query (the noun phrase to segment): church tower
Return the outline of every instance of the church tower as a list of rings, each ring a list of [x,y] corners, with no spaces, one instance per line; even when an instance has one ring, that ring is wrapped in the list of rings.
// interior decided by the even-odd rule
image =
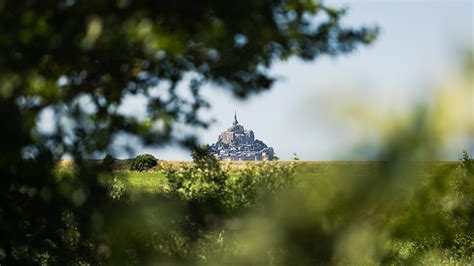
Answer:
[[[234,116],[234,120],[233,124],[234,126],[238,124],[237,115],[236,114],[236,110]]]

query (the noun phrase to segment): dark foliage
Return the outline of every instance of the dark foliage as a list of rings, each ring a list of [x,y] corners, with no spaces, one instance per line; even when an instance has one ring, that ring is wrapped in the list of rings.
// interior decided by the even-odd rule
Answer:
[[[114,168],[114,166],[116,159],[109,154],[107,154],[101,162],[102,167],[103,167],[108,171],[112,171]]]
[[[135,171],[143,171],[148,170],[156,166],[157,166],[157,160],[153,155],[147,154],[142,154],[144,155],[139,155],[133,159],[130,168],[130,170]]]
[[[257,139],[255,140],[254,151],[259,151],[265,148],[267,148],[267,145],[262,141]]]
[[[115,217],[132,217],[134,211],[120,201],[111,201],[107,190],[98,180],[101,168],[87,160],[99,152],[105,152],[118,134],[136,135],[146,145],[157,145],[174,141],[192,145],[191,137],[173,135],[175,125],[182,123],[204,127],[208,124],[197,117],[197,111],[209,105],[200,95],[200,86],[209,81],[241,97],[270,88],[275,79],[266,72],[274,61],[295,56],[308,61],[320,56],[350,52],[359,44],[368,44],[374,40],[377,30],[370,28],[345,28],[339,24],[344,12],[312,1],[271,1],[263,0],[225,1],[147,1],[143,0],[117,1],[33,1],[0,1],[0,146],[2,150],[0,160],[0,265],[50,264],[65,265],[111,261],[117,263],[126,250],[118,248],[122,242],[111,240],[118,233],[103,226],[119,220]],[[124,96],[142,94],[148,99],[146,117],[142,119],[120,113],[118,109]],[[57,173],[55,161],[65,155],[73,156],[75,168],[74,173]],[[37,120],[46,112],[53,113],[54,128],[46,133],[38,129]],[[188,73],[193,78],[188,87],[193,97],[180,98],[175,89]],[[159,94],[149,91],[155,84],[167,88]],[[147,261],[151,253],[136,254],[137,261]],[[120,235],[132,232],[122,228]],[[319,18],[317,24],[311,23],[315,17]],[[142,243],[136,241],[137,251]]]

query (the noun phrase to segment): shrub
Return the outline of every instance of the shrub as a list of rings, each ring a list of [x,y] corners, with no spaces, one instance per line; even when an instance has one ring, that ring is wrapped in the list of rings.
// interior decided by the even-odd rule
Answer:
[[[116,159],[109,154],[107,154],[104,158],[101,163],[104,168],[109,171],[111,171],[113,169],[114,165],[114,163]]]
[[[154,167],[157,166],[157,162],[156,158],[152,155],[148,154],[145,154],[135,157],[133,160],[130,167],[130,170],[139,171],[144,171]]]
[[[474,173],[474,158],[471,156],[470,156],[468,152],[464,150],[462,154],[461,163],[465,170],[469,173]]]
[[[166,175],[172,191],[181,198],[188,201],[211,202],[221,210],[232,212],[244,208],[250,208],[256,205],[261,201],[261,196],[268,194],[274,194],[294,183],[294,164],[281,164],[277,162],[264,161],[260,163],[250,164],[243,170],[236,173],[230,173],[228,167],[222,167],[220,162],[214,156],[210,155],[206,152],[206,148],[202,149],[197,148],[193,153],[193,158],[194,164],[189,166],[172,167],[166,168]]]
[[[192,155],[194,164],[175,167],[170,167],[166,168],[166,175],[172,191],[185,200],[193,200],[204,201],[210,198],[222,199],[221,190],[229,176],[227,170],[222,168],[220,162],[213,156],[208,154],[207,147],[203,148],[196,147]]]
[[[293,153],[293,160],[297,161],[300,160],[300,159],[297,153]]]
[[[109,190],[108,193],[109,197],[115,200],[119,200],[124,195],[126,186],[124,181],[120,180],[115,177],[111,183],[110,184],[108,190]]]

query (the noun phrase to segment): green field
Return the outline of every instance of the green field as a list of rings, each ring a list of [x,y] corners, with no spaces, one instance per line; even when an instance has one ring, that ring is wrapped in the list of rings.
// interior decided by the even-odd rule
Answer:
[[[296,164],[294,176],[299,184],[307,182],[313,183],[318,182],[324,183],[333,181],[338,178],[343,178],[352,179],[374,174],[375,169],[382,163],[373,161],[301,161],[292,163]],[[125,170],[121,164],[121,168],[106,177],[108,179],[116,178],[126,183],[126,190],[129,192],[161,193],[170,190],[169,185],[164,171],[158,167],[152,170],[141,172]],[[440,161],[436,162],[428,162],[418,163],[422,172],[427,176],[431,175],[432,173],[455,168],[458,162],[452,161]],[[231,163],[222,163],[230,168],[230,172],[235,174],[241,169],[253,164],[258,164],[258,162],[233,162]],[[190,165],[190,162],[184,162],[180,164]],[[280,164],[289,164],[290,162],[284,162]],[[181,163],[175,163],[177,166]]]
[[[131,192],[161,193],[165,191],[169,188],[167,180],[165,174],[160,171],[136,172],[129,172],[121,171],[113,174],[113,176],[120,180],[125,181],[127,185],[127,189]]]

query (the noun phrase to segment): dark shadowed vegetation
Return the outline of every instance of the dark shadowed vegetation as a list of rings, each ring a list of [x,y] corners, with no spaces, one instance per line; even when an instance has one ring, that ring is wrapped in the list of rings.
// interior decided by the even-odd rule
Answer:
[[[365,165],[337,167],[325,172],[323,167],[307,167],[279,162],[264,162],[239,170],[229,169],[196,147],[194,136],[175,134],[178,126],[208,127],[198,115],[200,110],[210,106],[200,94],[202,84],[211,83],[240,97],[270,89],[276,79],[268,73],[273,62],[294,57],[309,60],[352,52],[357,46],[373,43],[379,31],[373,27],[346,27],[341,24],[344,12],[315,1],[257,0],[231,1],[156,1],[134,0],[104,1],[53,1],[0,1],[0,265],[181,265],[192,264],[215,265],[414,264],[473,263],[474,222],[472,158],[465,154],[461,163],[420,166],[419,161],[433,159],[440,135],[430,130],[436,121],[426,112],[418,112],[403,126],[398,127],[380,148],[379,163]],[[147,156],[124,161],[108,156],[101,162],[92,160],[109,152],[117,136],[136,137],[145,145],[180,144],[194,149],[194,164],[143,172],[156,166],[156,160]],[[148,100],[146,117],[137,117],[118,112],[125,96],[142,95]],[[41,116],[50,113],[53,126],[46,131],[38,125]],[[187,87],[190,97],[184,97],[176,91],[186,76],[191,78]],[[58,160],[65,157],[73,158],[70,166],[57,165]]]
[[[131,161],[130,170],[135,171],[143,171],[148,170],[158,165],[157,160],[153,155],[149,154],[142,154],[144,155],[139,155],[136,157]]]
[[[373,42],[377,32],[375,28],[353,28],[341,26],[340,21],[345,12],[311,1],[145,1],[141,0],[109,1],[21,1],[0,1],[0,145],[1,149],[0,166],[0,264],[122,264],[128,261],[148,262],[152,259],[172,263],[176,257],[175,248],[198,240],[197,235],[190,234],[191,239],[176,238],[179,234],[170,233],[168,225],[176,224],[180,217],[193,208],[186,209],[171,198],[148,199],[133,207],[125,201],[110,200],[110,190],[100,182],[99,177],[104,167],[87,159],[107,152],[116,135],[137,136],[145,145],[157,145],[173,141],[192,146],[193,136],[180,136],[173,134],[177,124],[206,127],[207,123],[197,116],[198,110],[209,106],[199,93],[203,83],[213,83],[241,97],[270,88],[275,80],[267,71],[274,61],[296,56],[309,61],[323,55],[333,55],[350,52],[358,45]],[[144,95],[148,100],[146,117],[139,118],[117,112],[122,100],[126,95]],[[69,155],[74,161],[74,171],[57,171],[55,160]],[[191,97],[181,97],[175,88],[189,73],[193,77],[188,87]],[[52,114],[52,127],[45,131],[38,127],[40,115]],[[149,247],[156,247],[139,237],[151,237],[160,242],[163,248],[159,253]],[[165,218],[150,224],[149,217]],[[166,88],[156,94],[152,89],[158,86]],[[316,16],[320,18],[316,24],[310,22]]]

